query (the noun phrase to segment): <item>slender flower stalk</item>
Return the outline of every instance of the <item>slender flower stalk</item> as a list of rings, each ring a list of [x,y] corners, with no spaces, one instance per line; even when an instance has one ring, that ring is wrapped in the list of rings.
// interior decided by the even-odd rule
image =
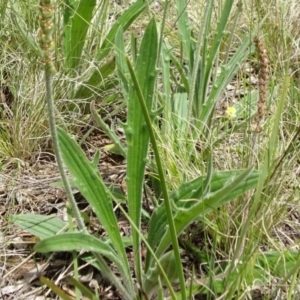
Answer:
[[[40,26],[39,41],[43,56],[43,61],[45,68],[46,96],[47,105],[48,109],[48,116],[51,136],[56,159],[60,174],[66,190],[67,196],[78,226],[80,230],[85,230],[85,227],[71,189],[64,167],[60,153],[55,119],[53,99],[53,80],[52,76],[55,71],[55,68],[52,59],[52,49],[54,48],[53,33],[54,24],[53,23],[54,9],[53,5],[52,0],[40,0],[40,21],[39,19]]]
[[[78,228],[86,233],[86,228],[75,200],[65,171],[60,151],[56,126],[55,119],[53,99],[53,80],[52,76],[55,71],[54,65],[52,61],[52,51],[54,44],[52,35],[53,31],[53,20],[54,8],[51,0],[40,0],[40,46],[43,53],[43,60],[45,67],[46,94],[46,98],[48,109],[48,113],[50,132],[57,163],[70,205],[73,214],[77,222]],[[123,295],[124,299],[128,300],[131,299],[130,293],[127,292],[122,284],[110,269],[103,257],[98,253],[93,253],[103,273],[110,281],[114,283],[117,288]]]

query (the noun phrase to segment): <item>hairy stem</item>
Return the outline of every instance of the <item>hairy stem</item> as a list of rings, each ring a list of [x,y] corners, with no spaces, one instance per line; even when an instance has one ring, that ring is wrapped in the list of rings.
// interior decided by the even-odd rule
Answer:
[[[46,99],[48,111],[48,117],[51,137],[52,139],[53,147],[59,171],[66,191],[67,197],[70,203],[71,208],[75,218],[78,226],[80,230],[85,230],[85,226],[79,210],[77,206],[66,174],[59,149],[59,145],[56,127],[54,108],[53,99],[53,93],[52,72],[52,68],[46,63],[45,71],[46,93]]]

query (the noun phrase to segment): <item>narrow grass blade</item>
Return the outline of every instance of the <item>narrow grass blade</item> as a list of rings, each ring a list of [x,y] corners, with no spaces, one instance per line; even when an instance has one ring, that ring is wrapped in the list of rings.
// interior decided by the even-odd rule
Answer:
[[[122,91],[123,94],[125,99],[128,99],[129,87],[129,83],[128,81],[129,77],[129,73],[126,60],[125,53],[124,37],[124,33],[121,27],[120,27],[117,33],[115,40],[115,48],[116,56],[117,70]]]
[[[116,60],[112,59],[111,60],[102,65],[99,69],[93,73],[87,81],[83,82],[76,92],[75,94],[75,98],[88,98],[94,93],[98,91],[98,93],[102,84],[102,87],[105,83],[105,80],[114,72],[115,68],[115,61]]]

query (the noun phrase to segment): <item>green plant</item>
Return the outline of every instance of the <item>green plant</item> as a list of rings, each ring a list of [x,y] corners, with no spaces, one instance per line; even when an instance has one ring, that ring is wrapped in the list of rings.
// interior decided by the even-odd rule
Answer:
[[[118,229],[118,221],[114,210],[120,201],[118,196],[105,184],[98,171],[99,151],[90,162],[75,141],[63,129],[58,128],[57,160],[61,157],[72,178],[67,179],[61,170],[65,185],[78,188],[89,203],[106,233],[106,238],[101,238],[89,234],[70,195],[70,200],[77,223],[77,230],[55,217],[46,217],[35,215],[13,215],[10,220],[42,239],[34,248],[38,252],[73,251],[75,264],[79,250],[87,251],[80,258],[94,264],[121,292],[123,299],[148,299],[157,294],[157,298],[187,299],[198,292],[205,293],[210,297],[215,293],[233,297],[238,293],[243,293],[245,281],[250,287],[256,279],[267,283],[270,273],[284,277],[283,283],[296,273],[292,265],[299,262],[298,255],[294,251],[258,253],[259,241],[264,232],[257,230],[263,222],[259,214],[265,215],[267,211],[261,201],[272,183],[273,166],[280,166],[281,160],[276,161],[277,138],[280,118],[289,85],[287,78],[273,121],[269,121],[270,135],[267,139],[268,149],[260,155],[263,162],[256,167],[261,171],[254,170],[248,151],[246,167],[235,170],[215,171],[218,158],[213,150],[224,143],[230,134],[244,132],[253,119],[255,112],[256,94],[250,91],[244,100],[234,106],[240,123],[225,118],[215,121],[214,116],[215,107],[226,86],[237,73],[241,65],[254,50],[251,37],[255,31],[245,36],[234,54],[219,67],[220,51],[223,42],[229,49],[233,40],[233,33],[226,36],[224,29],[231,25],[229,18],[234,1],[226,0],[220,12],[218,25],[215,30],[210,24],[213,17],[213,2],[207,3],[204,10],[205,15],[195,42],[186,11],[186,1],[177,1],[176,6],[180,39],[183,49],[181,58],[163,39],[165,24],[161,25],[161,35],[158,39],[156,22],[152,19],[147,25],[138,52],[132,46],[131,53],[127,54],[123,32],[146,6],[145,1],[138,1],[124,13],[109,32],[95,56],[103,65],[87,79],[80,79],[84,84],[69,93],[81,99],[90,97],[97,90],[101,90],[100,74],[111,74],[115,68],[122,93],[127,105],[127,120],[123,126],[126,136],[126,145],[123,144],[97,113],[94,103],[84,108],[85,112],[91,111],[94,118],[114,142],[116,148],[127,160],[127,192],[124,203],[128,208],[128,213],[122,206],[118,207],[131,225],[132,236],[122,237]],[[65,73],[72,77],[77,71],[82,75],[86,68],[82,58],[95,3],[91,1],[87,12],[83,1],[66,3],[64,25],[71,48],[65,41],[64,54]],[[197,249],[187,242],[186,251],[193,251],[206,265],[207,277],[198,279],[195,273],[187,285],[185,279],[180,254],[178,239],[195,221],[199,229],[206,226],[214,229],[207,234],[213,238],[213,251]],[[141,231],[143,193],[147,163],[152,167],[153,182],[156,186],[155,208],[147,224],[148,228],[147,235]],[[236,244],[227,262],[217,264],[215,255],[220,244],[220,252],[232,245],[224,245],[224,238],[218,233],[224,230],[221,218],[230,219],[229,205],[235,209],[237,219],[232,222],[236,227],[232,244]],[[72,281],[78,290],[92,299],[98,297],[85,289],[76,278]],[[134,259],[134,270],[130,269],[126,252],[127,247],[132,247]],[[47,99],[52,102],[51,75],[47,81]],[[42,281],[63,298],[58,287],[44,279]],[[53,113],[49,117],[54,141],[56,130]],[[108,264],[114,263],[122,279],[121,283]],[[171,71],[170,57],[179,75],[177,82]],[[142,242],[147,248],[145,262],[141,262]],[[162,69],[162,88],[157,88],[159,79],[157,67]],[[114,49],[116,58],[106,62],[105,58]],[[172,283],[180,281],[180,291],[176,293]],[[152,152],[153,161],[149,160],[149,147]],[[247,213],[240,218],[240,211],[244,209]],[[235,21],[241,11],[238,6]],[[256,188],[254,197],[249,191]],[[287,262],[283,268],[279,267],[283,261]],[[266,197],[266,203],[270,204],[270,197]],[[167,1],[164,13],[169,7]],[[182,66],[184,60],[186,68]]]
[[[134,70],[128,61],[128,66],[131,77],[127,77],[129,84],[127,122],[124,126],[127,139],[127,175],[129,219],[132,226],[134,254],[135,258],[135,271],[138,282],[142,290],[140,297],[144,294],[149,296],[159,288],[159,277],[161,272],[167,284],[171,288],[168,278],[174,279],[174,268],[178,268],[178,276],[181,280],[183,298],[186,298],[184,278],[180,260],[177,236],[192,222],[200,216],[231,200],[256,184],[257,174],[251,170],[222,173],[218,175],[211,174],[209,181],[204,181],[203,177],[184,186],[176,192],[184,194],[175,199],[170,199],[167,189],[157,147],[152,123],[156,113],[151,112],[154,85],[156,76],[155,66],[158,53],[158,42],[156,25],[153,19],[146,29]],[[60,142],[60,148],[64,162],[72,175],[72,185],[78,188],[91,205],[100,222],[104,227],[110,242],[106,244],[84,232],[79,233],[67,233],[45,239],[35,247],[37,251],[47,252],[58,250],[76,250],[83,249],[97,253],[113,261],[117,266],[123,278],[126,290],[117,283],[113,275],[106,274],[121,291],[125,299],[131,299],[135,293],[125,252],[125,245],[119,233],[117,221],[113,211],[114,198],[103,182],[96,167],[98,156],[91,164],[87,159],[76,143],[60,129],[58,135]],[[140,231],[142,192],[148,147],[149,137],[154,148],[164,199],[164,203],[154,213],[150,226],[148,239],[142,238]],[[145,242],[148,248],[146,263],[146,268],[143,270],[140,260],[140,251],[141,239]],[[175,256],[165,250],[172,244]],[[196,200],[187,203],[181,200],[188,198]],[[103,272],[103,259],[100,264]],[[165,269],[160,265],[169,266]],[[16,223],[18,218],[14,218]]]

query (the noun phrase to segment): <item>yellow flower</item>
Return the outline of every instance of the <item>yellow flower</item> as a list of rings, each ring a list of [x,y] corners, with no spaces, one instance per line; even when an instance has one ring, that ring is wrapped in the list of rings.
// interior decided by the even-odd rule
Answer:
[[[236,117],[236,111],[235,107],[231,106],[229,106],[226,110],[225,114],[226,118],[230,120]]]

